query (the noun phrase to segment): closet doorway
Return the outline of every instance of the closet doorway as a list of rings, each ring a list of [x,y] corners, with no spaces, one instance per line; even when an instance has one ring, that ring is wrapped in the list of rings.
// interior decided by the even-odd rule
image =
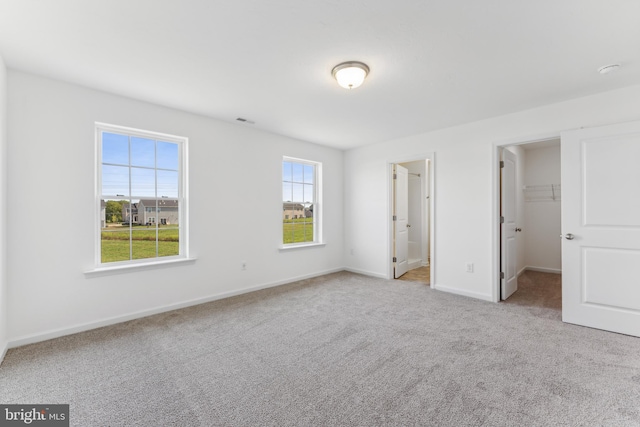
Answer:
[[[428,158],[390,163],[391,210],[390,215],[391,269],[389,277],[402,280],[415,281],[430,285],[434,282],[432,245],[433,239],[433,154]]]
[[[501,147],[501,160],[506,159],[515,165],[513,184],[501,183],[501,216],[509,216],[510,205],[515,209],[513,224],[502,223],[499,229],[500,237],[500,271],[505,277],[500,279],[500,299],[526,306],[534,306],[547,310],[557,318],[561,318],[562,297],[561,277],[562,267],[561,244],[561,202],[562,198],[560,144],[559,138],[525,144]],[[511,275],[515,275],[516,290],[512,293],[504,292],[505,288],[513,290],[512,285],[508,283]],[[514,195],[503,198],[512,186]],[[505,243],[511,235],[515,236],[513,244]],[[514,228],[515,233],[509,233],[508,227]]]

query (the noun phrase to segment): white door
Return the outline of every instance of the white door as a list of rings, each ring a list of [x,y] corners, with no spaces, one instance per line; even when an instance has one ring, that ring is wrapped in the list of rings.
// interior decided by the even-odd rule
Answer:
[[[563,133],[561,146],[562,190],[562,307],[563,321],[567,322],[640,337],[640,280],[637,268],[640,264],[640,121],[597,128],[579,130]]]
[[[516,263],[517,259],[516,228],[516,155],[509,150],[503,149],[502,152],[501,177],[501,281],[501,299],[505,300],[517,290],[517,278]]]
[[[408,170],[400,165],[394,165],[394,226],[394,277],[397,278],[408,272],[408,203]]]

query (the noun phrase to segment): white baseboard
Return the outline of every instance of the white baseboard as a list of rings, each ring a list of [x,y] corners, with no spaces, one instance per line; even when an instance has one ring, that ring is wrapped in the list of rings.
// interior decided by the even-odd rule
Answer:
[[[9,348],[9,347],[8,343],[3,343],[1,348],[0,346],[0,366],[4,360],[4,359]]]
[[[373,272],[349,267],[346,267],[342,270],[358,274],[366,275],[367,276],[385,279],[387,279],[387,276],[383,274]]]
[[[437,284],[433,287],[437,290],[450,293],[459,295],[473,298],[491,302],[494,302],[492,295],[463,290],[440,284]]]
[[[523,272],[526,271],[533,271],[549,273],[558,274],[562,274],[562,270],[560,269],[555,269],[543,267],[526,266],[525,268],[524,266]]]
[[[274,287],[345,270],[343,267],[314,273],[248,287],[238,290],[230,291],[195,299],[141,311],[77,325],[24,336],[13,339],[8,342],[5,351],[8,349],[69,335],[124,322],[157,314],[227,298],[255,291]]]

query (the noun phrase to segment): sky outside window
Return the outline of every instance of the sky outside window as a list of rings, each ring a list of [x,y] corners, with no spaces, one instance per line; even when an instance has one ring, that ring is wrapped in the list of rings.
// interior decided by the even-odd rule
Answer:
[[[153,198],[157,197],[178,198],[179,194],[179,157],[177,144],[145,138],[123,135],[103,131],[102,138],[102,194],[111,196]]]
[[[295,162],[283,161],[283,202],[313,203],[314,193],[314,166]]]

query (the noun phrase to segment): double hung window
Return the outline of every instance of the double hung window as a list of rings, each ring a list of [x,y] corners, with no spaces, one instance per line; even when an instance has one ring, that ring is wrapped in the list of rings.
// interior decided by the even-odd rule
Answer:
[[[282,174],[283,246],[289,246],[321,242],[321,221],[320,188],[321,164],[316,162],[285,157],[282,164]]]
[[[98,223],[98,266],[113,263],[142,263],[161,259],[186,258],[186,203],[185,168],[186,138],[108,125],[98,124],[96,128],[98,149],[98,199],[100,215]]]

